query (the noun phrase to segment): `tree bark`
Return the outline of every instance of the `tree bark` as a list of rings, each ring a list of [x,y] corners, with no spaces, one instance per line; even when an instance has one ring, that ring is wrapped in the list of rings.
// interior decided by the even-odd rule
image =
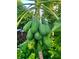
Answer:
[[[43,55],[42,51],[43,50],[39,51],[39,58],[42,59],[43,59]]]

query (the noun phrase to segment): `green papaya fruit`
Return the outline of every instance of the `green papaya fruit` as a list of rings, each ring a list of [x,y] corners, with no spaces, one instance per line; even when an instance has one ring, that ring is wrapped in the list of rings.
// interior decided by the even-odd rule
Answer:
[[[32,40],[33,36],[33,35],[30,29],[29,30],[27,33],[27,34],[26,38],[29,40]]]
[[[50,33],[50,29],[51,30],[48,24],[44,25],[46,26],[46,34]]]
[[[39,20],[36,19],[32,21],[31,32],[34,33],[38,30],[39,24]]]
[[[46,28],[45,24],[40,23],[39,30],[39,31],[42,35],[46,35]]]
[[[24,32],[26,32],[30,29],[32,21],[30,21],[26,24],[25,25],[23,28]]]
[[[50,32],[50,28],[48,24],[44,24],[40,23],[39,30],[42,35],[46,35],[47,34]]]
[[[49,24],[47,20],[48,19],[44,20],[43,19],[43,24],[45,24],[46,28],[46,33],[48,34],[49,33],[51,29],[50,30]]]
[[[38,32],[36,32],[34,36],[36,40],[38,40],[42,39],[42,37],[40,33]]]

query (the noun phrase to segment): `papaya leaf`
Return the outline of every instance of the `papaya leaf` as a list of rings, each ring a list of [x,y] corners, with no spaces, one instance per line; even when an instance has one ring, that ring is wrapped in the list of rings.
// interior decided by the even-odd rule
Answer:
[[[61,28],[61,23],[59,22],[55,22],[54,25],[53,29],[52,27],[52,32],[57,31],[59,30],[60,32]]]
[[[59,20],[59,17],[49,8],[43,4],[41,5],[51,14],[58,20]]]

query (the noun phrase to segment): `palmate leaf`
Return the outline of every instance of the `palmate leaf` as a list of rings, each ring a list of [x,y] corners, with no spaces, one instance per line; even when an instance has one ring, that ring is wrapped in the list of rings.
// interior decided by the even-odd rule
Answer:
[[[19,28],[21,28],[21,26],[23,26],[23,24],[20,23],[24,23],[25,20],[27,21],[27,18],[31,18],[31,17],[34,14],[30,11],[33,10],[35,8],[30,6],[28,9],[23,5],[23,3],[21,2],[21,0],[17,0],[17,28],[18,28],[18,26],[19,26]],[[31,8],[30,7],[31,7]],[[29,8],[30,8],[30,9]],[[29,9],[29,10],[28,10]],[[20,25],[20,26],[19,25]]]
[[[21,4],[24,4],[20,1],[22,0],[17,0],[17,16],[18,16],[27,9],[26,8],[26,7]]]
[[[21,16],[22,18],[22,15],[27,11],[23,11],[17,18],[17,22]]]
[[[60,3],[62,1],[56,0],[42,0],[44,1],[43,5],[45,5],[40,7],[45,11],[43,11],[43,17],[46,17],[50,23],[51,28],[52,27],[54,26],[51,26],[55,21],[60,20],[61,16],[60,12],[61,14],[60,10],[61,11],[59,6],[61,6]],[[54,8],[57,4],[58,6],[58,7],[55,11]],[[51,1],[51,2],[50,3],[50,1]],[[44,6],[45,6],[46,7],[44,7]],[[51,11],[50,12],[50,10],[51,10]],[[42,8],[42,7],[43,7],[43,8]]]
[[[25,17],[26,13],[25,12],[23,16],[22,14],[22,16],[18,22],[17,23],[17,28],[24,17]]]
[[[28,8],[27,12],[25,11],[19,16],[18,17],[19,21],[17,23],[17,28],[22,21],[24,17],[26,20],[28,17],[33,15],[33,13],[34,12],[30,11],[36,7],[33,7],[29,9]],[[25,12],[25,13],[24,14],[24,12]],[[20,19],[19,20],[19,18],[20,18]]]

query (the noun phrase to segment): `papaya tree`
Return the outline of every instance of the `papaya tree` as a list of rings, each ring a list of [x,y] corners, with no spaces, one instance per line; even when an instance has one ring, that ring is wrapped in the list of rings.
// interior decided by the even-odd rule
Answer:
[[[28,0],[30,1],[34,1],[34,3],[23,3],[19,0],[16,1],[18,2],[17,5],[17,28],[22,28],[25,33],[27,33],[26,38],[24,39],[26,39],[22,44],[18,45],[18,46],[20,50],[19,53],[20,51],[20,56],[19,54],[18,59],[61,59],[61,1],[59,0]],[[25,5],[30,5],[29,8],[26,8]],[[32,7],[30,6],[35,5]],[[35,11],[35,12],[33,11],[34,9]]]

